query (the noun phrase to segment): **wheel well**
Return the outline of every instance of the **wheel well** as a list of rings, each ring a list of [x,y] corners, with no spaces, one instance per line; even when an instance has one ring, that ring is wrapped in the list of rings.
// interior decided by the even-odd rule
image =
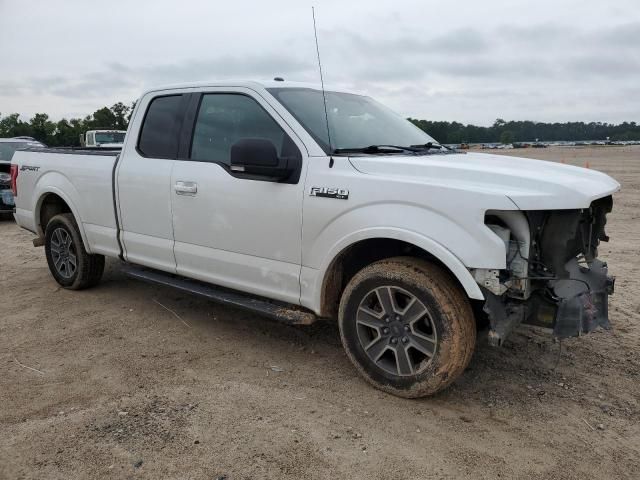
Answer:
[[[55,194],[49,192],[44,198],[41,204],[39,218],[40,226],[43,232],[51,218],[52,218],[56,215],[63,213],[71,213],[71,209],[68,205],[62,198]]]
[[[454,280],[462,287],[457,279],[441,261],[428,252],[410,243],[395,239],[378,238],[363,240],[347,247],[333,260],[324,278],[321,299],[321,316],[336,318],[341,295],[344,289],[353,276],[363,268],[372,263],[381,260],[398,256],[409,256],[423,259],[441,266],[445,271],[449,272]]]

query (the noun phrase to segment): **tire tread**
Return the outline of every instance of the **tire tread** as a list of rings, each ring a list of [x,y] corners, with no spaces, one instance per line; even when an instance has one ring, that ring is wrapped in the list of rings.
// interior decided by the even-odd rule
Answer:
[[[401,397],[413,398],[431,395],[445,388],[463,373],[473,356],[476,340],[476,328],[474,315],[469,301],[465,293],[450,273],[434,263],[414,257],[393,257],[372,263],[358,272],[351,280],[342,294],[339,311],[340,332],[343,344],[349,358],[363,376],[377,388]],[[361,366],[350,351],[344,337],[342,325],[345,320],[345,309],[354,290],[362,281],[378,276],[403,277],[416,286],[428,289],[436,301],[449,323],[453,333],[449,341],[450,354],[446,365],[437,372],[440,374],[416,381],[410,389],[401,389],[388,384],[383,384],[372,378]]]
[[[54,228],[56,223],[61,223],[72,231],[73,240],[76,246],[76,253],[78,264],[76,277],[72,283],[68,284],[64,284],[57,278],[49,259],[48,245],[45,245],[50,269],[56,281],[65,288],[72,290],[80,290],[92,287],[99,283],[103,275],[105,264],[105,256],[98,254],[89,254],[86,250],[76,221],[72,213],[64,213],[53,216],[46,227],[45,239],[50,237],[49,232]]]

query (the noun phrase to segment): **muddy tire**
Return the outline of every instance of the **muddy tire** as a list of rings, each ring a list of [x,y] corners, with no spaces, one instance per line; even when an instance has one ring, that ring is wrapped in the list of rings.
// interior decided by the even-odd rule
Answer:
[[[73,290],[78,290],[91,287],[99,283],[104,270],[105,256],[87,253],[76,222],[72,214],[65,213],[54,216],[46,226],[45,235],[45,250],[47,261],[51,274],[58,283],[65,288]]]
[[[342,295],[339,310],[339,323],[341,339],[348,357],[365,379],[381,390],[402,397],[413,398],[431,395],[446,387],[462,374],[473,354],[476,338],[475,320],[468,298],[450,274],[437,265],[412,257],[397,257],[376,262],[364,268],[351,279]]]

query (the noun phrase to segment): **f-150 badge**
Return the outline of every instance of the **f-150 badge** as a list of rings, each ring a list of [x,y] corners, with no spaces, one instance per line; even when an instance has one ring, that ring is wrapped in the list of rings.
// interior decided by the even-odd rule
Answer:
[[[324,187],[311,187],[310,196],[314,196],[321,197],[341,199],[346,200],[349,196],[349,190],[340,188]]]

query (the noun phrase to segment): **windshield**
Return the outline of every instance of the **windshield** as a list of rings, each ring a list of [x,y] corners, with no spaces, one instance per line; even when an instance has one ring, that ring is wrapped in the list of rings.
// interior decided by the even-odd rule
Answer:
[[[407,120],[369,97],[352,94],[327,91],[326,94],[328,118],[332,149],[359,149],[374,145],[397,145],[401,146],[422,145],[430,142],[437,143],[434,139]],[[318,143],[327,154],[332,153],[329,146],[322,91],[306,88],[273,88],[268,90],[302,125],[306,130]]]
[[[97,144],[110,143],[124,143],[125,132],[95,132],[95,141]]]
[[[6,162],[11,161],[12,157],[16,150],[23,148],[44,147],[42,143],[32,141],[20,142],[4,142],[0,141],[0,162]]]

